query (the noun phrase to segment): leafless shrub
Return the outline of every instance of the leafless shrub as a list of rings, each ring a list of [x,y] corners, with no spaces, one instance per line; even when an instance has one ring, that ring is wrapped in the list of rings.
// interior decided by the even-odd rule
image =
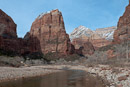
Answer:
[[[93,55],[88,57],[87,63],[96,64],[103,64],[107,62],[108,61],[107,54],[105,52],[101,51],[96,51]]]
[[[89,56],[87,62],[85,63],[90,65],[90,66],[99,64],[103,64],[107,65],[105,64],[112,66],[113,67],[114,66],[121,67],[130,66],[130,60],[129,56],[130,50],[130,41],[125,41],[127,42],[124,42],[120,44],[118,44],[111,46],[108,47],[108,46],[96,51],[95,52],[92,56]],[[117,55],[113,58],[108,58],[109,55],[108,55],[106,51],[109,50],[110,49],[114,50],[114,54]],[[105,49],[106,47],[107,49],[108,50]]]

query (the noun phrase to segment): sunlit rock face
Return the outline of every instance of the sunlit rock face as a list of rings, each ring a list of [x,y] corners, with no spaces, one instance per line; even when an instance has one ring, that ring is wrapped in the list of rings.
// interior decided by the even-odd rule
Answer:
[[[114,33],[114,41],[115,43],[119,43],[123,41],[130,40],[130,3],[126,8],[124,13],[123,16],[120,17],[118,24],[117,29]]]
[[[54,10],[53,10],[49,12],[40,14],[33,23],[31,27],[31,29],[28,35],[25,36],[25,39],[29,41],[30,44],[32,42],[29,40],[32,40],[35,44],[36,45],[32,47],[35,47],[33,50],[35,50],[36,47],[36,49],[37,51],[39,48],[40,47],[41,52],[45,54],[49,52],[55,52],[63,54],[73,54],[74,52],[74,47],[70,42],[69,35],[66,33],[64,25],[63,17],[61,12],[58,9]],[[40,43],[38,47],[37,45],[37,42],[34,40],[30,39],[31,38],[36,38],[39,42]]]

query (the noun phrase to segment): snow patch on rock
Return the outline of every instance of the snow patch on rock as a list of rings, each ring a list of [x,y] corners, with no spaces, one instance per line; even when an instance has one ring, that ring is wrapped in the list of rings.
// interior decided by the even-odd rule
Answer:
[[[53,11],[57,10],[59,9],[54,9],[56,10],[53,10],[41,13],[36,19],[40,19],[45,15],[51,13]]]
[[[79,26],[78,28],[74,29],[74,31],[68,36],[70,36],[70,40],[71,39],[77,38],[83,35],[90,37],[93,32],[91,29],[87,28],[84,26]]]
[[[44,15],[50,13],[52,11],[46,11],[48,12],[44,12],[40,14],[37,18],[38,19],[42,18]]]
[[[101,38],[105,38],[107,40],[113,40],[113,36],[114,32],[117,28],[118,27],[110,27],[97,29],[94,31],[93,31],[90,29],[84,26],[80,26],[76,28],[75,28],[73,32],[70,34],[69,35],[71,40],[73,40],[73,39],[81,37],[81,36],[92,37],[92,35],[102,36],[101,37]]]

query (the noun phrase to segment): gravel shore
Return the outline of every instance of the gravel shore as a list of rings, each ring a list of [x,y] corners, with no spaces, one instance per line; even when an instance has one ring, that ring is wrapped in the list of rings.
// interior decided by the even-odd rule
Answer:
[[[100,76],[103,80],[108,82],[109,84],[105,86],[108,87],[130,87],[130,68],[128,67],[122,67],[124,68],[118,67],[111,67],[107,65],[99,65],[91,67],[86,66],[82,66],[78,65],[80,66],[72,67],[70,68],[83,70],[87,72],[88,72],[92,75],[96,76]]]
[[[114,68],[107,66],[99,66],[97,67],[90,67],[87,69],[87,73],[88,72],[101,76],[99,77],[102,77],[102,79],[105,79],[111,84],[107,87],[130,87],[130,68],[126,67],[127,68],[115,67]]]
[[[58,72],[63,71],[55,67],[45,66],[32,66],[30,67],[23,67],[19,68],[9,67],[0,67],[0,82],[11,80],[16,80],[20,78],[25,78],[38,76],[45,75],[56,72]]]

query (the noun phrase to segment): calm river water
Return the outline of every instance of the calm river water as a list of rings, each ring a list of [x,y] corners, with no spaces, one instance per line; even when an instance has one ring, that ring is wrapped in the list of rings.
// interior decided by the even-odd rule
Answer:
[[[0,82],[0,87],[106,87],[102,85],[104,84],[103,83],[101,79],[97,77],[94,77],[90,75],[83,71],[75,70],[67,70],[69,71],[60,72],[51,74],[44,76],[32,78],[21,79],[16,81],[12,81],[1,83]]]

